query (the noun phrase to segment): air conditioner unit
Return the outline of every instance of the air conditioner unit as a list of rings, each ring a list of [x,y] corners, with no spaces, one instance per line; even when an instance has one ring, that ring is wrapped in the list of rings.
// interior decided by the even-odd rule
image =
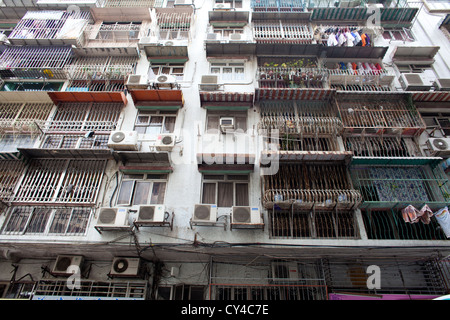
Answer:
[[[440,78],[442,79],[436,79],[433,85],[436,89],[436,90],[441,91],[450,91],[450,79],[444,79]]]
[[[213,6],[213,10],[230,10],[231,8],[231,3],[218,3]]]
[[[450,156],[450,138],[429,138],[426,143],[432,157],[433,156],[442,157],[446,157]]]
[[[175,6],[192,6],[192,2],[194,1],[191,0],[175,0],[174,5]]]
[[[141,262],[140,258],[117,257],[116,256],[113,260],[110,271],[109,276],[114,277],[137,277],[140,275],[141,267]]]
[[[299,279],[298,270],[298,266],[296,262],[280,262],[276,261],[278,262],[272,262],[271,265],[271,278],[273,282],[277,282],[296,281]]]
[[[126,82],[125,84],[128,89],[147,89],[148,87],[148,81],[145,75],[129,75],[126,80]]]
[[[234,118],[232,117],[222,117],[221,116],[219,126],[220,124],[220,129],[222,133],[226,133],[227,130],[234,130],[235,128]]]
[[[219,86],[218,81],[218,76],[216,75],[203,75],[201,79],[200,88],[202,90],[209,91],[213,91],[218,90]]]
[[[147,224],[145,223],[151,224],[157,222],[159,223],[164,222],[165,218],[165,209],[164,205],[141,205],[139,208],[136,220],[135,221],[136,224],[140,225]]]
[[[232,33],[231,35],[230,33],[229,40],[232,41],[238,41],[243,40],[243,34],[237,33]]]
[[[159,87],[157,88],[166,87],[172,88],[175,83],[176,83],[176,79],[175,77],[171,75],[166,75],[165,74],[157,76],[156,80],[154,83]]]
[[[246,228],[261,227],[263,223],[259,208],[255,207],[243,206],[233,206],[232,209],[231,225],[234,227]]]
[[[175,135],[173,134],[162,134],[158,135],[155,145],[157,151],[171,151],[175,145]]]
[[[209,204],[196,204],[194,208],[194,214],[193,212],[192,222],[196,224],[215,224],[217,219],[217,205]]]
[[[81,268],[84,258],[83,256],[75,255],[58,255],[52,270],[50,274],[64,276],[68,276],[73,274],[73,269],[69,268],[70,266],[74,267]]]
[[[431,84],[426,84],[425,82],[420,75],[421,74],[413,73],[404,73],[400,75],[399,81],[405,91],[427,91],[431,89]]]
[[[207,33],[206,38],[207,41],[215,41],[219,40],[219,34],[217,33]]]
[[[97,223],[95,227],[99,232],[104,230],[107,231],[114,231],[129,230],[130,228],[128,217],[128,212],[127,208],[101,208],[99,214]]]
[[[130,151],[138,151],[138,135],[136,131],[114,131],[110,134],[107,146],[115,150]]]

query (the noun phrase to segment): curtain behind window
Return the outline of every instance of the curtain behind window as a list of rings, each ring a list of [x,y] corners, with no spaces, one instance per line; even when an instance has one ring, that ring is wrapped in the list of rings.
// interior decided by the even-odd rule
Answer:
[[[246,183],[237,183],[235,186],[235,192],[236,206],[248,206],[249,204],[249,195],[248,184]]]
[[[217,202],[218,207],[232,207],[233,205],[233,183],[218,182],[218,187],[218,204]]]
[[[215,204],[216,202],[216,184],[214,183],[204,183],[203,186],[202,199],[202,203],[205,204]]]

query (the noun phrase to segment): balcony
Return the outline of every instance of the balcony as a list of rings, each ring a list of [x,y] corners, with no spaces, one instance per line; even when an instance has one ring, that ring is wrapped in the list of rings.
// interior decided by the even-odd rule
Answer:
[[[347,179],[346,169],[345,165],[336,163],[318,164],[303,163],[301,164],[281,164],[277,173],[273,175],[267,175],[263,177],[263,204],[266,209],[273,209],[277,208],[281,209],[308,210],[351,210],[357,208],[362,199],[359,191],[352,189],[351,185]]]
[[[395,93],[376,94],[362,93],[360,94],[337,94],[336,99],[340,117],[344,125],[344,133],[349,134],[379,135],[410,136],[419,134],[425,130],[426,126],[422,118],[415,108],[409,95]]]
[[[309,44],[313,43],[313,31],[311,25],[306,21],[302,23],[302,21],[273,21],[275,20],[264,21],[258,20],[260,21],[252,21],[254,38],[257,43],[267,43],[300,44]]]
[[[439,166],[433,168],[427,165],[419,166],[385,166],[375,165],[371,166],[357,165],[352,165],[350,172],[355,186],[361,194],[363,199],[361,206],[362,209],[401,209],[411,204],[412,205],[419,208],[426,204],[433,209],[438,209],[447,205],[450,200],[448,185],[448,178]]]
[[[84,41],[83,36],[83,32],[89,22],[90,18],[90,13],[81,11],[77,12],[57,11],[28,11],[12,31],[8,38],[11,44],[16,45],[51,45],[60,46],[65,45],[82,46]]]
[[[316,57],[298,58],[299,59],[292,58],[264,58],[260,57],[258,61],[257,78],[259,88],[325,88],[327,75],[324,69],[319,68]]]
[[[71,61],[73,55],[72,48],[67,46],[62,47],[52,46],[12,46],[6,48],[0,56],[0,77],[3,79],[23,79],[42,80],[65,80],[67,75],[63,68]]]
[[[159,8],[155,9],[157,19],[155,29],[148,30],[148,33],[139,40],[139,49],[144,50],[148,58],[154,60],[168,59],[172,61],[180,60],[185,62],[188,58],[188,44],[191,38],[190,34],[194,16],[192,7],[188,6],[184,6],[179,8]]]
[[[0,162],[0,178],[2,182],[0,186],[0,212],[4,209],[3,206],[5,203],[9,203],[10,199],[14,194],[14,190],[18,181],[19,181],[25,168],[25,163],[20,160],[8,160],[2,159]]]

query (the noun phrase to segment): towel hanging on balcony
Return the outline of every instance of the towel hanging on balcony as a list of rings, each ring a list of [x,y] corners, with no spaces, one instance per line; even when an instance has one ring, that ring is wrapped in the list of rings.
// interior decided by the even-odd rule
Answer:
[[[430,219],[433,215],[433,213],[429,206],[425,204],[420,210],[416,209],[414,206],[410,205],[402,209],[402,216],[405,222],[410,223],[416,223],[420,221],[425,224],[429,224],[432,220]]]

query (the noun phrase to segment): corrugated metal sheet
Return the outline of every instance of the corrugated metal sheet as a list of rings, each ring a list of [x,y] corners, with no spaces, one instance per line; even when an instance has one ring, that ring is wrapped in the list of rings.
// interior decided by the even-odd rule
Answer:
[[[334,97],[336,90],[332,89],[306,89],[290,88],[288,89],[256,89],[255,98],[256,101],[268,99],[283,100],[326,100]]]

